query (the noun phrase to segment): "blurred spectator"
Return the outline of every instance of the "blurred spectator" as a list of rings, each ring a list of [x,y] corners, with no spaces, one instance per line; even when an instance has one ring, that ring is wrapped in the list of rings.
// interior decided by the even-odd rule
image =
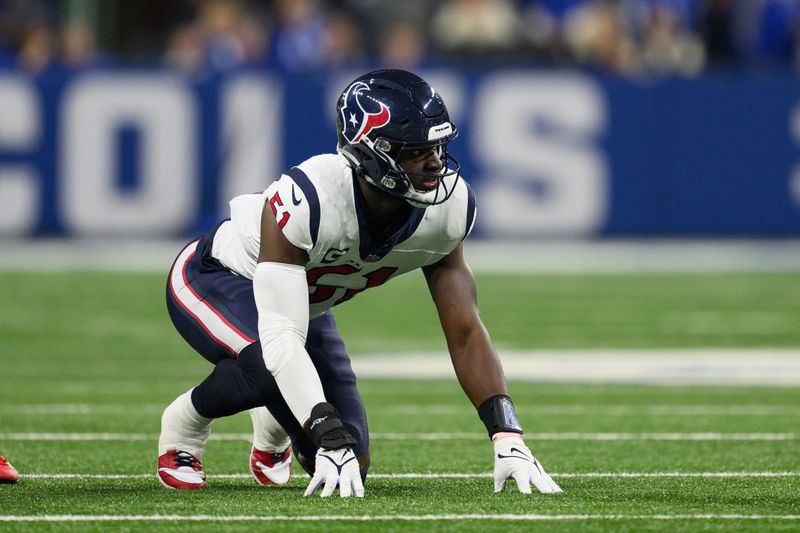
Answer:
[[[451,55],[476,56],[506,52],[512,52],[520,43],[520,30],[518,14],[510,0],[447,0],[436,13],[433,20],[432,35],[434,42],[440,50]]]
[[[346,12],[342,11],[331,15],[326,24],[323,49],[324,61],[328,67],[343,67],[352,66],[366,61],[366,55],[364,51],[361,33],[354,19]]]
[[[415,24],[421,33],[426,34],[428,30],[427,22],[436,8],[441,2],[437,0],[405,0],[392,2],[384,0],[335,0],[330,3],[334,6],[339,6],[350,14],[361,29],[366,52],[374,57],[380,54],[388,30],[397,22]]]
[[[60,54],[60,61],[63,66],[70,68],[81,68],[89,66],[97,62],[97,58],[96,39],[94,34],[86,24],[79,22],[73,22],[68,24],[62,29],[60,37],[61,41]]]
[[[565,34],[565,22],[574,11],[592,0],[524,0],[521,6],[521,13],[523,20],[521,32],[528,52],[532,58],[543,58],[559,64],[572,63],[575,58],[569,48]]]
[[[187,24],[176,29],[174,33],[170,37],[165,55],[165,61],[172,67],[182,71],[192,71],[198,69],[203,63],[205,55],[203,38],[200,30],[195,24]]]
[[[275,60],[282,67],[291,71],[308,71],[321,67],[325,59],[324,47],[326,36],[326,17],[317,0],[274,0],[273,5],[277,23],[275,29],[273,47]]]
[[[221,71],[244,65],[257,63],[263,59],[265,51],[265,27],[252,18],[246,11],[240,0],[205,0],[201,3],[198,16],[195,21],[178,28],[170,38],[165,56],[168,64],[183,70],[194,70],[204,66],[217,71]]]
[[[659,0],[655,2],[651,2],[647,8],[642,41],[640,48],[640,66],[644,72],[663,74],[680,74],[688,76],[697,74],[704,67],[705,53],[701,40],[691,33],[686,23],[688,13],[681,13],[679,5],[672,1]]]
[[[547,52],[556,57],[560,48],[562,22],[561,11],[554,9],[561,5],[551,1],[537,0],[530,0],[522,6],[523,24],[521,30],[522,36],[533,49]]]
[[[54,45],[55,37],[51,29],[45,23],[35,23],[30,25],[23,31],[16,62],[19,67],[31,74],[38,75],[52,65],[54,58]]]
[[[425,37],[419,25],[406,21],[397,21],[389,27],[381,43],[380,58],[381,65],[390,68],[398,68],[412,71],[421,66],[426,57],[426,50]]]
[[[634,43],[623,23],[619,13],[617,3],[608,1],[588,2],[568,12],[564,22],[564,38],[568,48],[578,62],[619,74],[632,74],[638,71],[637,57]]]
[[[52,6],[42,0],[0,0],[0,67],[7,68],[19,68],[33,74],[39,73],[51,63],[53,54],[53,36],[49,26],[53,19]]]
[[[760,52],[767,60],[780,63],[788,63],[792,61],[796,53],[796,39],[800,22],[800,0],[765,0],[759,23],[758,47]]]
[[[727,63],[736,58],[737,54],[734,36],[735,7],[734,0],[701,0],[700,13],[698,23],[700,34],[703,40],[709,61],[713,63]]]
[[[188,71],[217,72],[249,65],[269,66],[293,72],[311,72],[323,68],[345,68],[373,62],[410,69],[431,62],[430,45],[453,61],[531,62],[546,59],[557,64],[579,64],[624,75],[694,75],[705,67],[754,68],[765,65],[800,68],[800,0],[442,0],[405,0],[398,2],[377,0],[140,0],[135,9],[120,0],[97,1],[98,18],[106,25],[97,40],[98,27],[78,21],[80,1],[30,0],[0,0],[0,68],[19,68],[38,75],[54,65],[79,68],[97,64],[100,57],[147,60],[163,48],[164,61],[176,68]]]
[[[24,39],[29,36],[34,26],[51,26],[56,19],[54,10],[55,2],[49,2],[45,0],[0,0],[0,48],[16,56]]]

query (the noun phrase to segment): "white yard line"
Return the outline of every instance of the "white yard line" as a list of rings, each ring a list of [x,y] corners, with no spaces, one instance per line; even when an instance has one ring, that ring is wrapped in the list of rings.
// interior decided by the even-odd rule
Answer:
[[[507,378],[512,381],[541,382],[676,384],[733,385],[800,385],[800,348],[746,348],[698,349],[592,349],[570,350],[516,350],[500,349],[499,354]],[[352,361],[356,375],[362,378],[401,379],[456,379],[448,354],[444,352],[407,352],[353,356]]]
[[[729,433],[707,432],[686,433],[676,432],[649,433],[575,432],[551,432],[547,433],[526,433],[527,439],[539,441],[545,440],[552,441],[789,441],[798,439],[798,435],[794,433]],[[473,440],[486,438],[485,433],[453,432],[449,433],[377,433],[369,435],[371,439],[380,440]]]
[[[16,404],[5,402],[0,407],[0,414],[5,415],[80,415],[117,415],[137,413],[142,414],[160,414],[166,409],[166,404],[97,404],[75,403],[54,404],[48,403],[38,404],[26,403]]]
[[[656,416],[800,416],[800,404],[796,405],[783,404],[779,405],[758,404],[730,405],[695,404],[674,405],[664,404],[639,404],[635,405],[615,404],[516,404],[517,409],[534,413],[538,416],[588,415],[621,416],[637,415]],[[0,415],[21,415],[30,416],[73,415],[77,416],[90,415],[161,414],[167,405],[161,404],[98,404],[76,403],[55,404],[47,403],[24,403],[16,404],[7,402],[0,406]],[[371,413],[378,412],[395,416],[433,416],[474,415],[474,409],[466,404],[459,405],[445,404],[394,404],[369,408]]]
[[[336,521],[349,522],[394,521],[424,522],[435,521],[471,521],[475,520],[510,521],[612,521],[635,520],[679,521],[702,520],[736,520],[759,521],[772,520],[793,521],[800,520],[800,515],[752,514],[710,514],[680,514],[676,515],[662,514],[645,515],[631,514],[571,514],[554,515],[540,514],[438,514],[416,515],[403,514],[391,515],[262,515],[163,515],[159,514],[147,515],[0,515],[0,522],[183,522],[319,522]]]
[[[533,413],[537,416],[592,415],[615,416],[643,415],[648,416],[800,416],[800,404],[796,405],[709,405],[705,404],[687,405],[597,405],[578,404],[548,405],[521,404],[514,402],[518,410]],[[378,412],[391,415],[432,416],[474,415],[474,409],[468,405],[434,404],[395,404],[370,408],[371,413]]]
[[[569,441],[794,441],[800,439],[800,434],[790,432],[782,433],[731,433],[709,432],[657,432],[653,433],[595,432],[544,432],[540,433],[525,433],[530,440]],[[124,441],[157,441],[158,434],[131,433],[31,433],[0,433],[0,441]],[[379,432],[370,434],[372,440],[421,440],[425,441],[442,440],[486,440],[486,434],[478,432],[442,432],[420,433]],[[250,441],[253,435],[249,433],[212,433],[211,440],[234,441]]]
[[[550,473],[555,478],[788,478],[800,477],[800,472],[786,472],[592,472]],[[138,474],[96,474],[74,473],[41,473],[25,474],[24,479],[98,479],[102,480],[143,479],[155,478],[156,473]],[[458,479],[489,478],[493,477],[490,472],[480,473],[452,473],[369,473],[369,479]],[[252,474],[210,474],[209,479],[252,479]]]

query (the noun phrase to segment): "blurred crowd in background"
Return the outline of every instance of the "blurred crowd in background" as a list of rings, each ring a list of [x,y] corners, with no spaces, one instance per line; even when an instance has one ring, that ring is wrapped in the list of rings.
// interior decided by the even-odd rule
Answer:
[[[800,0],[279,0],[0,0],[0,68],[17,68],[37,75],[49,69],[83,68],[113,64],[160,63],[194,74],[207,74],[245,66],[265,67],[300,73],[340,67],[385,66],[412,69],[445,65],[467,66],[475,64],[578,65],[623,76],[692,76],[710,69],[800,69]]]

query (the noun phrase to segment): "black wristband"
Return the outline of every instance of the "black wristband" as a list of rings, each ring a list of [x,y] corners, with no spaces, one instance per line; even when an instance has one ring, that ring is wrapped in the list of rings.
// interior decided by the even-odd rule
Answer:
[[[305,425],[305,429],[314,444],[319,448],[338,449],[356,446],[356,440],[344,426],[334,406],[329,403],[323,402],[318,404],[312,409],[310,417]]]
[[[522,429],[511,400],[507,395],[495,395],[482,402],[478,409],[479,416],[486,427],[490,438],[496,433],[505,432],[523,433]]]

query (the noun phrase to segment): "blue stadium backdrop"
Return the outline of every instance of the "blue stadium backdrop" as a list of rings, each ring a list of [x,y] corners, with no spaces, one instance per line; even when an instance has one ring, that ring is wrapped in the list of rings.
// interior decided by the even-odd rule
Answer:
[[[780,73],[751,77],[717,74],[696,79],[639,82],[599,77],[583,72],[515,69],[493,69],[468,72],[442,69],[422,73],[444,96],[461,133],[453,148],[478,196],[479,216],[475,234],[492,237],[701,235],[794,236],[800,235],[800,79]],[[165,70],[147,68],[54,73],[35,79],[11,72],[0,73],[0,235],[7,236],[177,236],[202,231],[227,215],[227,200],[236,194],[261,190],[285,169],[314,154],[335,150],[334,99],[356,72],[297,77],[277,73],[244,71],[206,77],[184,77]]]

